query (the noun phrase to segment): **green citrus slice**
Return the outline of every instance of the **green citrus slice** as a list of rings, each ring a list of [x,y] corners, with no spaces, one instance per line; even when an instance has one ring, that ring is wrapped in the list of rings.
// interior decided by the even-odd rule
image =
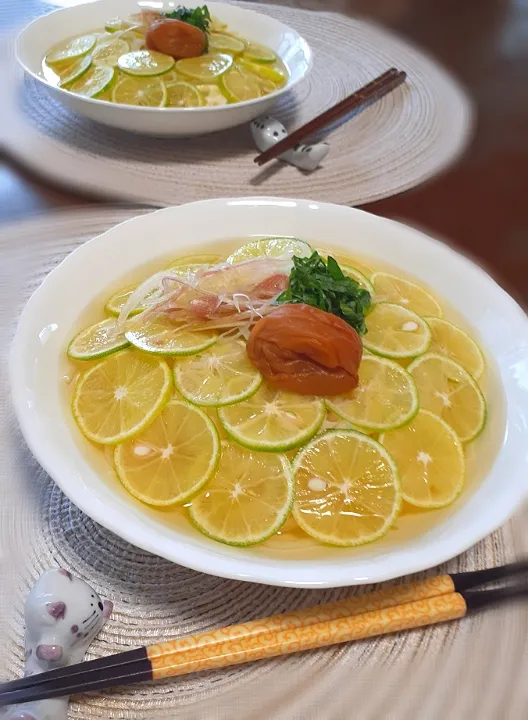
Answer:
[[[178,82],[174,83],[166,83],[167,93],[167,99],[166,106],[169,107],[187,108],[196,107],[204,106],[204,99],[200,92],[191,84],[184,82]]]
[[[312,249],[308,243],[294,238],[271,237],[252,241],[244,245],[235,251],[228,257],[227,262],[231,264],[236,264],[245,261],[264,257],[273,258],[277,258],[286,256],[309,257],[312,253]]]
[[[387,357],[397,359],[415,357],[426,352],[431,344],[431,332],[427,323],[417,314],[402,306],[390,303],[377,303],[367,315],[366,322],[368,331],[363,340],[364,347],[374,353]]]
[[[156,51],[148,50],[138,50],[121,55],[118,59],[118,67],[124,72],[130,75],[138,77],[148,77],[161,75],[171,70],[175,66],[175,61],[172,57]]]
[[[58,44],[47,54],[45,59],[47,63],[51,64],[58,63],[79,58],[88,54],[95,46],[97,40],[96,35],[88,34],[65,41]]]
[[[221,448],[221,459],[217,470],[204,492],[192,501],[190,508],[190,517],[197,529],[210,538],[229,545],[248,546],[263,542],[277,532],[290,514],[294,492],[293,480],[289,462],[283,455],[253,452],[228,441],[223,441]]]
[[[320,429],[326,413],[324,401],[319,398],[275,390],[267,386],[262,386],[253,396],[242,402],[218,409],[219,419],[227,433],[235,440],[246,447],[255,450],[282,452],[304,444]]]
[[[198,353],[212,346],[217,340],[217,332],[193,332],[182,329],[176,325],[165,315],[155,315],[147,319],[143,317],[129,323],[125,335],[126,339],[137,348],[145,352],[156,354],[176,356],[184,356]]]
[[[126,349],[103,359],[81,376],[75,388],[73,400],[73,415],[83,434],[93,442],[112,445],[119,443],[141,432],[156,416],[169,399],[172,387],[170,368],[164,361]]]
[[[114,318],[104,320],[83,330],[77,334],[69,344],[67,352],[68,356],[76,360],[91,360],[103,357],[124,348],[129,344],[123,333],[117,333],[116,322]]]
[[[377,272],[372,275],[371,280],[374,287],[375,295],[375,302],[387,302],[402,305],[408,309],[422,316],[428,316],[441,317],[443,313],[440,305],[432,295],[421,287],[409,281],[384,272]]]
[[[352,546],[364,544],[378,539],[387,533],[398,514],[401,503],[401,494],[396,464],[385,448],[367,435],[351,430],[331,430],[319,436],[298,452],[293,464],[295,487],[294,517],[304,531],[321,542],[339,546]]]
[[[359,383],[357,388],[350,392],[326,400],[327,406],[338,415],[356,426],[373,430],[395,429],[410,421],[418,410],[418,392],[413,378],[408,371],[392,360],[369,354],[363,356],[359,370]]]
[[[113,33],[115,32],[128,30],[132,24],[118,17],[115,18],[112,18],[105,22],[105,28],[106,32]]]
[[[277,55],[271,50],[257,43],[249,42],[246,46],[244,53],[245,57],[254,62],[267,63],[274,63],[277,59]]]
[[[112,38],[111,40],[97,46],[92,54],[92,60],[95,65],[111,67],[113,68],[117,65],[119,57],[129,52],[129,45],[125,40],[118,38]]]
[[[340,264],[341,269],[344,274],[349,277],[356,281],[359,285],[365,289],[373,296],[374,294],[374,289],[372,284],[366,275],[359,270],[354,267],[349,266]]]
[[[181,394],[192,403],[203,406],[222,406],[240,402],[254,394],[260,386],[262,379],[259,373],[250,362],[247,356],[245,343],[241,341],[221,341],[199,354],[182,358],[174,365],[174,376],[176,385]]]
[[[465,471],[465,461],[463,447],[453,429],[441,418],[425,410],[420,410],[414,419],[406,426],[391,432],[383,433],[380,437],[380,441],[393,457],[399,470],[403,499],[415,506],[426,508],[440,508],[451,504],[460,493],[464,485]]]
[[[228,100],[233,103],[251,100],[261,96],[261,84],[257,78],[237,67],[233,67],[220,78],[220,88]]]
[[[87,97],[96,97],[108,89],[111,84],[114,77],[114,68],[103,66],[92,66],[92,67],[73,82],[67,88],[70,92]]]
[[[167,404],[150,425],[134,438],[118,446],[115,451],[114,460],[117,474],[126,489],[140,501],[156,506],[165,506],[184,503],[200,491],[214,473],[220,454],[220,443],[214,423],[202,410],[185,402],[174,400]]]
[[[239,54],[245,50],[246,44],[242,39],[235,36],[224,33],[216,32],[211,32],[208,37],[209,50],[214,52]]]
[[[484,372],[485,366],[484,356],[477,343],[458,327],[445,320],[434,317],[425,318],[431,329],[432,337],[430,351],[444,355],[464,367],[477,381]]]
[[[164,107],[167,99],[167,92],[165,84],[157,77],[148,78],[134,77],[124,77],[113,87],[112,99],[115,103],[146,107]]]
[[[213,53],[197,57],[181,59],[176,64],[177,71],[186,76],[204,82],[211,82],[215,80],[229,69],[233,63],[233,59],[231,55],[219,53]]]
[[[474,378],[459,364],[442,355],[433,353],[428,353],[414,360],[408,368],[414,379],[418,390],[421,408],[428,410],[439,416],[451,426],[463,443],[472,441],[483,429],[486,419],[486,403],[483,395]]]
[[[62,64],[58,73],[61,87],[65,87],[74,81],[80,78],[90,69],[92,63],[90,55]]]

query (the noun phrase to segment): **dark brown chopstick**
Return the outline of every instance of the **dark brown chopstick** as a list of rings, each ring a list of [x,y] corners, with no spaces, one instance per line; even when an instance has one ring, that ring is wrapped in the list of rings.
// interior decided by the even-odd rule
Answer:
[[[334,603],[248,623],[118,654],[53,670],[0,685],[0,705],[32,701],[129,684],[249,661],[352,640],[458,618],[468,613],[512,598],[528,596],[527,577],[521,584],[492,590],[471,589],[519,575],[528,575],[528,561],[523,561],[500,567],[480,571],[433,577],[411,583],[382,588],[376,592],[350,598]],[[401,627],[391,621],[393,615],[407,618]],[[305,637],[304,646],[294,642],[296,631]],[[370,621],[375,622],[368,635],[364,635],[364,626]],[[354,627],[354,618],[358,618],[359,628]],[[318,634],[315,644],[312,636]]]
[[[336,121],[341,117],[351,112],[370,102],[378,100],[393,90],[404,82],[406,78],[406,73],[392,68],[387,71],[332,107],[299,128],[286,138],[262,153],[255,158],[254,162],[260,166],[295,147],[298,143]]]

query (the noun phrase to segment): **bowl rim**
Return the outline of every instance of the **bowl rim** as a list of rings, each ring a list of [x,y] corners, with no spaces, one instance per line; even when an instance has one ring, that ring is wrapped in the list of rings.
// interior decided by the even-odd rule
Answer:
[[[229,556],[210,548],[183,541],[173,543],[170,552],[160,546],[158,537],[151,538],[142,530],[140,539],[134,523],[124,524],[121,510],[101,506],[101,501],[86,487],[75,487],[73,492],[65,477],[57,477],[56,452],[43,445],[39,432],[40,419],[28,410],[24,366],[25,348],[24,335],[28,333],[34,306],[39,304],[39,294],[54,284],[56,278],[64,273],[71,263],[82,261],[84,255],[100,248],[109,234],[132,223],[149,223],[148,218],[178,212],[183,208],[188,212],[198,212],[211,219],[210,210],[220,210],[227,205],[274,206],[295,206],[297,212],[315,208],[347,217],[352,213],[383,230],[404,232],[429,246],[428,250],[453,261],[482,281],[507,312],[511,321],[522,326],[522,339],[528,348],[528,318],[521,307],[477,264],[447,245],[401,223],[354,208],[310,201],[267,197],[251,197],[199,201],[138,216],[118,224],[74,250],[50,273],[31,297],[21,314],[9,357],[9,373],[13,405],[24,437],[32,453],[40,464],[72,501],[88,516],[132,544],[154,554],[196,570],[221,577],[289,587],[321,588],[378,582],[421,571],[440,564],[463,552],[502,525],[528,497],[528,483],[509,484],[507,493],[500,503],[495,502],[490,516],[459,531],[455,538],[438,542],[434,552],[427,548],[428,556],[418,547],[396,549],[392,562],[382,564],[378,556],[366,559],[360,573],[354,569],[354,558],[349,556],[343,560],[332,558],[324,562],[326,572],[318,575],[305,560],[295,563],[277,563],[276,558]],[[528,393],[523,399],[522,409],[528,413]],[[374,571],[365,573],[363,567],[376,564]],[[494,461],[494,466],[505,449],[503,445]],[[508,413],[511,398],[506,396]]]
[[[20,46],[25,34],[45,18],[64,12],[74,10],[79,6],[60,7],[48,13],[43,14],[29,22],[17,35],[15,41],[15,56],[18,63],[25,72],[44,86],[69,99],[73,96],[77,99],[93,105],[132,110],[145,114],[162,113],[167,115],[171,113],[183,115],[200,114],[206,112],[212,112],[223,113],[228,112],[234,108],[251,107],[271,98],[277,99],[282,95],[291,90],[306,78],[313,68],[314,61],[312,49],[306,40],[297,30],[277,19],[249,8],[244,8],[227,3],[214,0],[214,5],[223,5],[257,17],[265,17],[281,26],[288,31],[296,35],[303,48],[307,64],[303,73],[293,81],[290,73],[286,85],[267,95],[253,99],[225,105],[188,108],[156,107],[146,107],[131,105],[121,105],[110,101],[73,94],[61,87],[53,85],[44,77],[30,69],[21,57]],[[107,0],[95,0],[91,5],[102,4]]]

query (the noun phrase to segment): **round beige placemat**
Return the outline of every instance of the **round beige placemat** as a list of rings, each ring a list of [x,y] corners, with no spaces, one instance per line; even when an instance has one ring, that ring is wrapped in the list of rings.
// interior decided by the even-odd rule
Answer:
[[[56,103],[42,86],[21,74],[12,56],[5,58],[7,86],[3,93],[0,139],[10,153],[37,172],[71,188],[107,196],[162,205],[177,204],[199,199],[256,194],[285,195],[352,205],[363,204],[404,191],[428,179],[456,160],[465,146],[470,132],[470,102],[453,78],[420,51],[386,31],[365,21],[352,19],[339,14],[252,3],[240,3],[273,16],[296,28],[308,41],[314,52],[314,67],[310,75],[271,111],[290,129],[294,129],[331,106],[393,65],[409,73],[406,84],[330,132],[330,154],[318,170],[310,175],[277,161],[260,170],[252,161],[257,153],[247,126],[195,139],[155,139],[106,128],[74,114]]]
[[[370,586],[317,591],[278,588],[231,581],[200,574],[151,555],[132,546],[90,520],[72,505],[30,455],[18,428],[9,399],[6,358],[19,313],[31,293],[66,254],[86,240],[143,210],[101,208],[44,216],[5,228],[0,233],[0,340],[1,385],[0,416],[1,480],[0,529],[0,679],[17,677],[23,672],[23,601],[38,573],[51,566],[63,566],[90,582],[102,596],[115,602],[113,616],[92,647],[92,658],[183,635],[371,590]],[[525,606],[519,605],[492,610],[455,623],[244,666],[75,698],[70,705],[70,717],[79,720],[174,720],[470,720],[526,720],[528,709],[525,675],[528,668],[528,614]],[[526,512],[464,554],[430,573],[479,569],[508,562],[528,550],[528,517]]]

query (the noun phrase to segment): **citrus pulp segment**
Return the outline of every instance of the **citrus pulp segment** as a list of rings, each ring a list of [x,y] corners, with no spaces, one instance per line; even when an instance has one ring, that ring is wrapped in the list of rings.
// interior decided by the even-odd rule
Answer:
[[[116,471],[125,488],[135,497],[145,503],[156,506],[165,506],[184,503],[201,490],[215,472],[220,454],[220,444],[217,431],[211,419],[200,409],[188,403],[172,399],[150,425],[132,439],[117,446],[114,457]]]
[[[219,407],[242,401],[254,394],[260,386],[262,381],[260,374],[248,359],[244,341],[220,341],[210,348],[199,354],[181,358],[175,363],[174,370],[175,383],[179,391],[187,400],[198,405]]]
[[[353,391],[326,400],[327,407],[344,419],[359,427],[378,431],[400,427],[410,421],[418,410],[418,394],[415,383],[410,373],[395,362],[375,355],[368,354],[363,356],[359,369],[359,384]]]
[[[486,418],[486,405],[484,397],[474,378],[460,365],[442,355],[433,353],[428,353],[414,360],[408,368],[414,379],[418,390],[420,406],[443,418],[454,430],[462,442],[468,442],[472,440],[480,433],[484,426]]]
[[[397,468],[392,458],[385,448],[367,435],[351,430],[332,430],[315,438],[297,454],[293,464],[295,487],[294,517],[304,531],[321,542],[341,546],[354,546],[374,541],[388,532],[400,509],[401,497]]]
[[[263,542],[278,531],[290,513],[294,495],[294,487],[290,464],[283,455],[253,452],[227,440],[221,444],[221,456],[217,471],[202,493],[191,502],[190,517],[197,529],[210,538],[229,545],[248,546]]]
[[[320,398],[276,390],[264,385],[246,401],[218,409],[218,414],[223,427],[231,437],[242,445],[254,450],[282,452],[304,444],[320,429],[326,413],[324,401]]]
[[[164,361],[150,357],[129,349],[126,349],[105,358],[84,373],[79,379],[74,391],[72,408],[74,417],[84,435],[93,442],[110,445],[120,443],[140,432],[153,420],[169,399],[172,388],[170,369]]]
[[[465,475],[465,461],[463,447],[454,430],[441,418],[425,410],[420,410],[414,419],[404,427],[381,435],[379,440],[391,454],[395,461],[399,471],[403,499],[415,506],[426,508],[440,508],[451,504],[460,493],[463,487]]]

